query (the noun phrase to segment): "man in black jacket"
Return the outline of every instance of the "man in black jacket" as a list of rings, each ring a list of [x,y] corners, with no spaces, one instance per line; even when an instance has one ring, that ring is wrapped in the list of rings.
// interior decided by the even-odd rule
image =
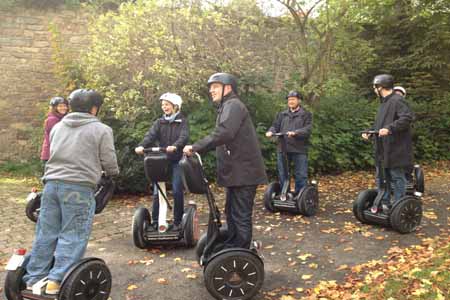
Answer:
[[[375,159],[378,161],[383,158],[383,166],[386,178],[388,191],[383,198],[383,207],[389,206],[391,182],[393,183],[394,191],[394,201],[398,201],[405,194],[406,186],[405,169],[412,164],[412,143],[411,124],[414,119],[414,115],[402,96],[397,95],[393,90],[394,80],[392,76],[387,74],[376,75],[373,81],[373,88],[375,92],[379,97],[381,103],[378,110],[373,128],[374,130],[378,131],[379,138],[381,138],[382,149],[375,149]],[[377,170],[377,186],[380,187],[380,180],[379,175],[381,170]],[[364,140],[369,138],[368,134],[363,134]]]
[[[206,152],[215,148],[217,163],[217,184],[226,188],[226,213],[229,237],[225,242],[225,248],[239,247],[244,248],[249,248],[252,240],[252,214],[257,185],[266,183],[267,179],[263,160],[255,129],[247,109],[237,95],[237,80],[233,75],[226,73],[216,73],[211,76],[208,81],[209,92],[212,99],[218,106],[218,112],[215,129],[211,134],[193,144],[184,147],[184,153],[190,155],[194,152]]]
[[[298,194],[303,187],[307,185],[308,169],[308,159],[307,155],[308,151],[309,139],[312,127],[312,114],[301,106],[301,94],[296,91],[290,91],[286,97],[288,103],[288,109],[279,113],[272,125],[266,133],[266,137],[272,137],[273,133],[284,133],[288,136],[284,138],[285,144],[288,160],[288,167],[293,160],[294,165],[295,193]],[[284,185],[285,180],[290,180],[287,177],[287,172],[284,168],[282,149],[283,145],[280,140],[278,144],[277,161],[277,165],[281,187]]]

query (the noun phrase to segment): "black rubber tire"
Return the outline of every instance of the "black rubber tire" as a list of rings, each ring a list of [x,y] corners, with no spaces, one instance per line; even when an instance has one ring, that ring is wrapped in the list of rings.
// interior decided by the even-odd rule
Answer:
[[[26,215],[31,221],[36,223],[38,219],[39,215],[39,212],[41,204],[41,193],[38,193],[36,197],[33,199],[27,202],[25,210]]]
[[[60,293],[59,300],[70,300],[74,299],[81,300],[107,300],[111,291],[112,277],[109,269],[104,262],[97,260],[92,260],[82,264],[74,270],[72,272],[62,286]]]
[[[243,300],[252,299],[259,291],[262,286],[264,279],[264,266],[257,254],[245,251],[233,250],[226,250],[222,253],[210,260],[206,266],[204,273],[204,282],[209,293],[216,299],[239,299]],[[235,278],[236,282],[230,282]]]
[[[297,204],[298,210],[299,213],[305,216],[312,216],[316,214],[319,208],[319,198],[318,191],[316,187],[312,185],[307,185],[304,189],[299,195],[296,200],[297,200]]]
[[[140,249],[144,249],[148,248],[149,244],[145,237],[146,229],[150,226],[151,222],[151,217],[149,211],[144,207],[138,207],[133,216],[132,225],[132,233],[134,245]]]
[[[420,224],[422,216],[422,205],[420,200],[412,196],[406,196],[401,199],[399,203],[393,206],[390,216],[390,223],[393,229],[401,233],[410,233],[416,230]]]
[[[370,189],[360,192],[357,198],[353,203],[353,213],[357,220],[364,224],[372,224],[372,223],[366,220],[364,216],[364,211],[370,208],[372,205],[378,193],[379,192],[375,189]]]
[[[7,271],[4,286],[4,292],[7,300],[22,300],[23,298],[21,294],[21,290],[24,290],[26,287],[22,279],[25,274],[25,268],[21,267],[14,271]]]
[[[197,244],[199,237],[199,223],[197,211],[195,205],[189,205],[186,210],[186,221],[184,227],[184,240],[186,247],[193,247]]]
[[[276,194],[280,194],[281,190],[280,184],[277,182],[273,182],[269,184],[264,194],[264,205],[266,209],[270,212],[275,212],[277,211],[273,204],[273,195]]]
[[[425,182],[424,173],[421,167],[415,167],[414,170],[414,186],[415,190],[421,193],[424,193],[425,189]]]
[[[204,233],[200,238],[197,243],[196,249],[195,250],[197,262],[200,262],[200,259],[203,254],[207,239],[206,240],[207,234],[208,233]],[[228,237],[228,231],[227,227],[222,226],[219,231],[219,237],[217,241],[218,245],[219,244],[223,244]],[[220,249],[220,245],[219,246]]]

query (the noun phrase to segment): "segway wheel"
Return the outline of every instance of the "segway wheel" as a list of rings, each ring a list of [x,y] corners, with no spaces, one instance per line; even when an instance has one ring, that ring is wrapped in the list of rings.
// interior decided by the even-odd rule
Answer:
[[[419,166],[418,166],[414,168],[414,186],[415,190],[421,193],[424,193],[425,189],[424,177],[424,173],[421,167]]]
[[[207,242],[207,233],[204,233],[200,238],[197,243],[196,249],[195,249],[197,261],[198,262],[200,263],[200,260],[204,252],[205,247]],[[219,231],[219,236],[216,242],[216,244],[218,249],[222,249],[224,243],[228,237],[228,231],[226,227],[221,227]]]
[[[210,294],[217,299],[243,299],[241,300],[251,299],[259,292],[264,280],[264,266],[262,261],[255,253],[244,251],[230,249],[214,257],[206,266],[204,274],[205,285]]]
[[[70,300],[74,299],[81,300],[107,300],[110,294],[112,279],[111,274],[109,269],[103,261],[96,259],[82,264],[73,270],[67,279],[63,284],[60,293],[59,300]]]
[[[312,216],[316,214],[318,210],[319,206],[319,198],[317,188],[314,186],[309,185],[304,188],[304,189],[299,195],[297,199],[297,204],[299,213],[305,216]]]
[[[36,223],[38,219],[40,210],[41,202],[41,193],[38,193],[35,198],[32,199],[28,201],[26,206],[25,211],[26,215],[31,221]]]
[[[267,210],[271,212],[276,212],[276,209],[273,204],[273,200],[276,195],[280,194],[281,190],[280,184],[277,182],[273,182],[269,184],[264,194],[264,205]]]
[[[5,295],[7,300],[22,300],[23,298],[21,294],[21,291],[25,289],[26,287],[22,279],[25,274],[25,268],[20,267],[16,270],[7,272],[5,280],[4,289]]]
[[[184,224],[184,240],[186,247],[193,247],[196,245],[199,238],[199,223],[197,211],[195,205],[189,205],[186,210],[186,221]]]
[[[145,237],[146,230],[150,226],[151,222],[151,217],[149,211],[143,207],[139,207],[134,214],[132,224],[132,231],[133,241],[135,246],[141,249],[147,249],[148,243]]]
[[[365,224],[372,224],[364,218],[364,211],[369,209],[372,205],[378,193],[376,189],[368,189],[370,190],[365,190],[359,193],[359,194],[356,200],[354,201],[353,206],[353,213],[357,220]]]
[[[416,230],[420,224],[422,216],[422,209],[421,200],[411,196],[407,196],[402,198],[398,204],[393,206],[390,217],[390,222],[393,229],[401,233],[410,233]]]

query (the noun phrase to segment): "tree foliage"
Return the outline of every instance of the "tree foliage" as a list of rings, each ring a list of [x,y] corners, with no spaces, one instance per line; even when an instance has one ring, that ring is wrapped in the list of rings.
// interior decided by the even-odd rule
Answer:
[[[376,112],[377,100],[371,89],[371,82],[374,75],[385,72],[393,74],[397,82],[408,90],[407,98],[416,113],[415,134],[416,156],[419,160],[449,159],[450,133],[450,75],[450,25],[448,1],[385,0],[381,1],[320,0],[314,1],[280,1],[289,12],[277,17],[265,15],[255,0],[225,1],[178,0],[174,1],[136,0],[123,2],[113,11],[96,10],[90,29],[91,43],[77,60],[64,64],[65,54],[55,56],[62,75],[74,85],[83,85],[100,90],[107,98],[103,118],[115,128],[116,143],[122,168],[122,187],[132,190],[142,190],[142,163],[133,150],[155,118],[160,115],[159,96],[166,91],[176,92],[184,98],[183,111],[188,115],[191,126],[191,141],[195,141],[209,133],[214,125],[215,115],[214,108],[207,99],[206,80],[214,72],[230,72],[239,77],[239,91],[250,112],[258,132],[269,173],[275,174],[275,144],[263,136],[277,112],[286,107],[284,97],[289,89],[298,89],[307,95],[304,105],[314,113],[314,126],[310,156],[310,171],[328,172],[364,168],[372,165],[372,146],[360,140],[358,132],[370,126]],[[209,175],[213,172],[214,157],[206,158]]]

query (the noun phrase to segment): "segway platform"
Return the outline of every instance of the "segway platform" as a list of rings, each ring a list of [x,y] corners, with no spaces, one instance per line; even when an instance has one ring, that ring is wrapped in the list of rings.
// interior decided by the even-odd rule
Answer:
[[[98,258],[85,258],[80,261],[71,267],[62,280],[59,295],[48,295],[44,293],[46,278],[34,285],[32,290],[27,290],[22,278],[26,273],[26,266],[29,260],[29,256],[25,256],[25,249],[20,249],[13,256],[7,266],[7,271],[4,288],[5,294],[7,300],[20,300],[24,299],[35,300],[93,300],[108,300],[112,282],[111,274],[104,261]]]
[[[380,171],[380,178],[381,182],[380,189],[369,189],[361,192],[353,204],[353,212],[357,220],[365,224],[376,224],[392,228],[401,233],[409,233],[415,231],[420,224],[422,216],[422,203],[420,199],[424,190],[424,177],[423,172],[418,165],[415,166],[414,175],[414,183],[406,190],[406,194],[392,205],[392,207],[387,206],[383,207],[382,202],[383,195],[389,192],[392,199],[392,183],[387,180],[384,171],[382,158],[377,162],[377,166]],[[365,131],[366,134],[374,135],[377,146],[377,151],[383,153],[382,148],[382,144],[378,136],[378,132],[374,131]]]
[[[184,210],[181,225],[181,230],[177,231],[168,230],[169,226],[167,219],[167,209],[173,209],[169,202],[165,186],[165,182],[171,180],[171,174],[170,161],[167,159],[166,148],[154,147],[144,149],[146,156],[144,159],[144,168],[147,179],[151,182],[155,183],[158,190],[159,212],[158,220],[153,220],[158,223],[158,228],[152,227],[152,219],[150,213],[146,207],[139,207],[135,212],[132,223],[132,231],[133,241],[136,247],[144,249],[159,245],[182,243],[187,247],[194,247],[199,237],[199,230],[197,208],[195,202],[190,201],[188,205]]]
[[[285,133],[274,133],[273,135],[278,137],[281,141],[281,145],[283,161],[283,167],[286,172],[286,176],[283,187],[279,182],[273,182],[268,185],[264,195],[264,204],[266,209],[271,212],[281,211],[285,211],[306,216],[312,216],[317,213],[319,206],[319,198],[317,186],[317,182],[314,180],[310,182],[304,187],[299,192],[297,195],[290,190],[290,169],[288,157]]]
[[[204,194],[207,198],[209,209],[208,231],[198,240],[196,251],[196,255],[199,262],[204,268],[204,279],[205,285],[209,293],[216,299],[235,299],[245,300],[252,299],[260,290],[264,281],[264,263],[259,252],[260,244],[255,241],[250,249],[240,248],[223,248],[228,237],[228,232],[225,226],[221,226],[220,213],[210,189],[208,182],[204,173],[200,156],[197,153],[194,157],[185,157],[179,162],[183,169],[185,184],[190,192],[198,194]]]

